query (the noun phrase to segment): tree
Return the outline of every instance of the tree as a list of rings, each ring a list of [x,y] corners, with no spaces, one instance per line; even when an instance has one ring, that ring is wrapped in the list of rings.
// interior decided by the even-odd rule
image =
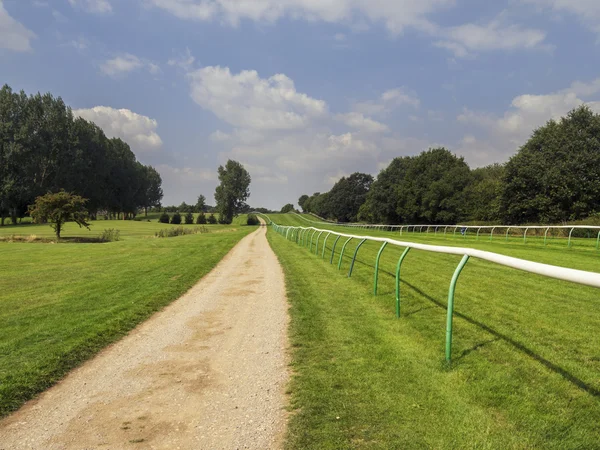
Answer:
[[[536,223],[549,223],[583,219],[595,212],[600,211],[600,115],[594,113],[585,105],[572,111],[564,118],[557,122],[553,120],[535,131],[531,137],[507,163],[503,179],[504,185],[500,201],[504,222],[509,224]]]
[[[228,160],[227,164],[218,168],[218,176],[220,184],[216,189],[215,198],[217,203],[216,207],[219,214],[221,223],[231,223],[233,219],[245,206],[245,202],[250,195],[249,188],[251,180],[250,174],[246,170],[240,163],[232,160]]]
[[[215,214],[211,214],[207,219],[208,224],[217,224],[217,218],[213,215]]]
[[[196,222],[198,224],[207,224],[207,220],[206,216],[204,212],[200,212],[197,217]]]
[[[159,219],[159,223],[163,223],[167,224],[170,222],[170,218],[169,214],[165,211],[160,215]]]
[[[462,157],[458,157],[444,148],[436,148],[424,152],[413,158],[407,168],[404,178],[397,185],[395,194],[397,199],[396,208],[396,214],[406,223],[419,223],[432,224],[457,223],[465,218],[467,208],[463,191],[471,183],[472,177],[469,167]]]
[[[188,212],[185,216],[185,224],[193,224],[194,222],[194,217],[192,212]]]
[[[171,218],[171,222],[169,223],[177,225],[181,224],[182,220],[181,215],[179,212],[176,212]]]
[[[307,212],[305,206],[306,203],[309,198],[309,196],[305,194],[298,199],[298,205],[302,208],[303,212]]]
[[[472,170],[473,182],[465,188],[465,199],[467,206],[468,218],[473,221],[477,221],[496,222],[501,220],[500,209],[500,198],[503,186],[502,179],[504,175],[504,166],[499,164],[494,164],[484,167]]]
[[[89,229],[90,225],[87,221],[87,211],[85,207],[87,200],[77,195],[62,190],[56,193],[50,193],[37,197],[34,204],[29,207],[29,213],[36,223],[43,223],[50,222],[56,234],[57,239],[59,239],[64,225],[67,221],[72,221],[78,224],[80,228],[83,227]]]
[[[293,204],[289,203],[288,203],[281,209],[281,213],[288,213],[295,210]]]
[[[359,211],[358,220],[374,223],[396,224],[402,221],[396,210],[398,199],[398,187],[404,178],[414,158],[412,157],[402,157],[393,159],[388,167],[382,170],[372,184],[365,201]]]
[[[357,172],[347,177],[343,177],[336,183],[328,194],[328,213],[340,222],[356,222],[360,207],[365,201],[373,180],[371,175]]]
[[[206,200],[205,196],[201,194],[201,195],[198,196],[198,199],[195,207],[196,211],[197,212],[201,213],[205,212],[206,206]]]

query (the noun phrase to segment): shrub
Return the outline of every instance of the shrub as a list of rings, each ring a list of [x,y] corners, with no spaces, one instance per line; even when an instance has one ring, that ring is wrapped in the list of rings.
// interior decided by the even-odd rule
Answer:
[[[119,241],[120,239],[120,230],[110,228],[112,229],[105,229],[100,235],[99,240],[102,242],[112,242]]]
[[[209,230],[205,227],[201,227],[187,228],[180,226],[178,227],[173,227],[169,229],[164,229],[159,231],[155,233],[155,237],[162,238],[174,237],[184,235],[196,234],[201,233],[209,233]]]
[[[194,219],[193,214],[192,212],[188,212],[185,216],[185,224],[192,224],[194,223]]]
[[[198,224],[207,224],[207,219],[205,214],[203,213],[205,212],[201,212],[197,217],[196,222]]]
[[[167,225],[170,221],[170,217],[168,213],[164,212],[163,212],[159,218],[159,222],[162,223],[167,223]]]
[[[255,214],[248,214],[247,221],[247,225],[254,226],[261,224],[258,218]]]
[[[181,224],[182,220],[181,215],[179,212],[176,212],[171,219],[171,222],[169,223],[177,225]]]
[[[232,223],[232,220],[231,220],[223,215],[220,215],[219,218],[218,223],[220,224],[227,225]]]
[[[207,222],[210,224],[217,224],[217,220],[213,213],[208,217]]]

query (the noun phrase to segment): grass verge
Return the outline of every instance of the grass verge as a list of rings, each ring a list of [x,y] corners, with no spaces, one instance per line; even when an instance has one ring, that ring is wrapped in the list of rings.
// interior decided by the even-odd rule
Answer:
[[[243,216],[233,226],[211,226],[211,233],[181,236],[170,239],[157,239],[143,234],[152,234],[158,224],[152,224],[152,230],[143,222],[127,222],[121,231],[124,241],[99,244],[60,244],[0,243],[0,378],[0,416],[6,415],[57,381],[73,368],[125,334],[141,322],[180,296],[211,270],[236,243],[256,228],[240,225],[246,221]]]
[[[347,279],[348,259],[342,259],[342,272],[326,260],[270,231],[267,236],[285,271],[291,310],[290,340],[294,375],[290,386],[292,415],[286,444],[289,449],[386,448],[497,448],[510,449],[533,448],[556,449],[600,448],[597,428],[600,421],[600,347],[596,334],[600,321],[597,290],[528,274],[476,260],[468,263],[457,288],[453,359],[449,366],[443,358],[447,286],[460,257],[414,251],[409,254],[402,276],[403,310],[400,321],[394,315],[393,268],[402,249],[385,249],[378,297],[372,295],[374,248],[362,247],[352,278]],[[328,242],[326,256],[333,250]],[[339,245],[333,259],[339,259]],[[355,246],[346,250],[352,256]]]

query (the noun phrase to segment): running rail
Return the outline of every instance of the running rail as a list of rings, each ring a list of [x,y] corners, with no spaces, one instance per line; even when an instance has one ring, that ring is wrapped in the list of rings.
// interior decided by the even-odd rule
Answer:
[[[396,315],[400,318],[400,272],[402,263],[410,249],[463,256],[454,273],[449,287],[446,332],[446,360],[451,361],[452,331],[455,288],[460,274],[470,257],[476,258],[523,271],[557,279],[593,287],[600,288],[600,273],[572,269],[530,261],[476,249],[433,245],[401,241],[389,238],[356,235],[341,233],[335,231],[310,227],[284,226],[279,225],[269,220],[274,230],[289,240],[292,240],[300,245],[308,246],[312,252],[314,236],[318,234],[316,242],[315,254],[319,255],[318,248],[320,236],[326,233],[325,242],[331,235],[347,239],[342,248],[339,259],[338,269],[340,269],[346,246],[351,240],[355,239],[359,241],[351,262],[348,277],[351,277],[354,264],[359,250],[363,243],[367,241],[377,242],[382,244],[376,258],[374,281],[374,292],[376,296],[377,289],[379,262],[381,255],[388,244],[406,248],[399,260],[396,272]],[[332,263],[336,245],[333,246],[330,263]],[[322,259],[325,254],[325,248],[322,248]]]
[[[345,223],[320,221],[315,221],[308,219],[297,213],[293,214],[310,223],[325,225],[333,225],[343,227],[365,229],[372,229],[382,231],[390,231],[399,230],[400,234],[411,231],[428,232],[433,229],[435,234],[442,231],[445,236],[449,228],[454,236],[458,230],[477,230],[476,236],[479,240],[480,230],[490,230],[489,240],[492,241],[495,230],[506,230],[505,237],[508,242],[508,239],[510,230],[523,230],[523,242],[527,243],[527,234],[530,229],[535,229],[544,230],[544,246],[547,245],[548,231],[553,230],[562,229],[569,230],[568,241],[568,248],[572,247],[572,235],[574,230],[581,229],[598,231],[596,238],[596,250],[600,250],[600,226],[586,225],[524,225],[520,226],[514,225],[443,225],[397,225],[375,224]]]

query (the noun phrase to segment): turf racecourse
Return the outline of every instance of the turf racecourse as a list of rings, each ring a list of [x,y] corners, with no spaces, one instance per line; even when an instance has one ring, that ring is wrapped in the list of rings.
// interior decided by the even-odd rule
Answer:
[[[333,265],[329,264],[333,239],[329,239],[322,259],[323,234],[317,255],[271,231],[268,237],[285,270],[291,307],[291,336],[294,376],[290,389],[292,412],[288,437],[288,448],[385,448],[600,449],[600,328],[600,294],[598,290],[526,273],[471,258],[459,279],[456,294],[452,364],[445,364],[444,347],[447,292],[450,278],[461,257],[410,250],[402,269],[402,318],[396,320],[393,273],[402,249],[388,246],[382,256],[379,296],[373,296],[373,269],[378,244],[365,244],[360,250],[352,278],[348,279],[349,258],[353,255],[357,240],[348,245],[341,272],[336,269],[341,245],[336,248]],[[467,245],[532,260],[599,272],[599,255],[592,249],[552,245],[546,248],[517,242],[491,243],[421,236],[419,243],[428,240],[445,245]],[[302,219],[289,215],[270,215],[275,223],[306,226]],[[391,235],[360,230],[360,234]],[[417,241],[415,234],[402,239]]]
[[[173,225],[142,221],[94,221],[90,232],[68,223],[63,233],[65,241],[60,244],[0,242],[0,376],[0,416],[6,415],[57,381],[68,371],[126,333],[142,321],[181,295],[213,268],[238,241],[256,228],[245,225],[246,216],[240,216],[231,226],[207,225],[208,233],[158,239],[153,237],[155,232]],[[52,237],[54,231],[47,225],[20,225],[0,227],[0,235]],[[107,243],[71,243],[69,237],[95,237],[106,228],[120,229],[122,241]]]

